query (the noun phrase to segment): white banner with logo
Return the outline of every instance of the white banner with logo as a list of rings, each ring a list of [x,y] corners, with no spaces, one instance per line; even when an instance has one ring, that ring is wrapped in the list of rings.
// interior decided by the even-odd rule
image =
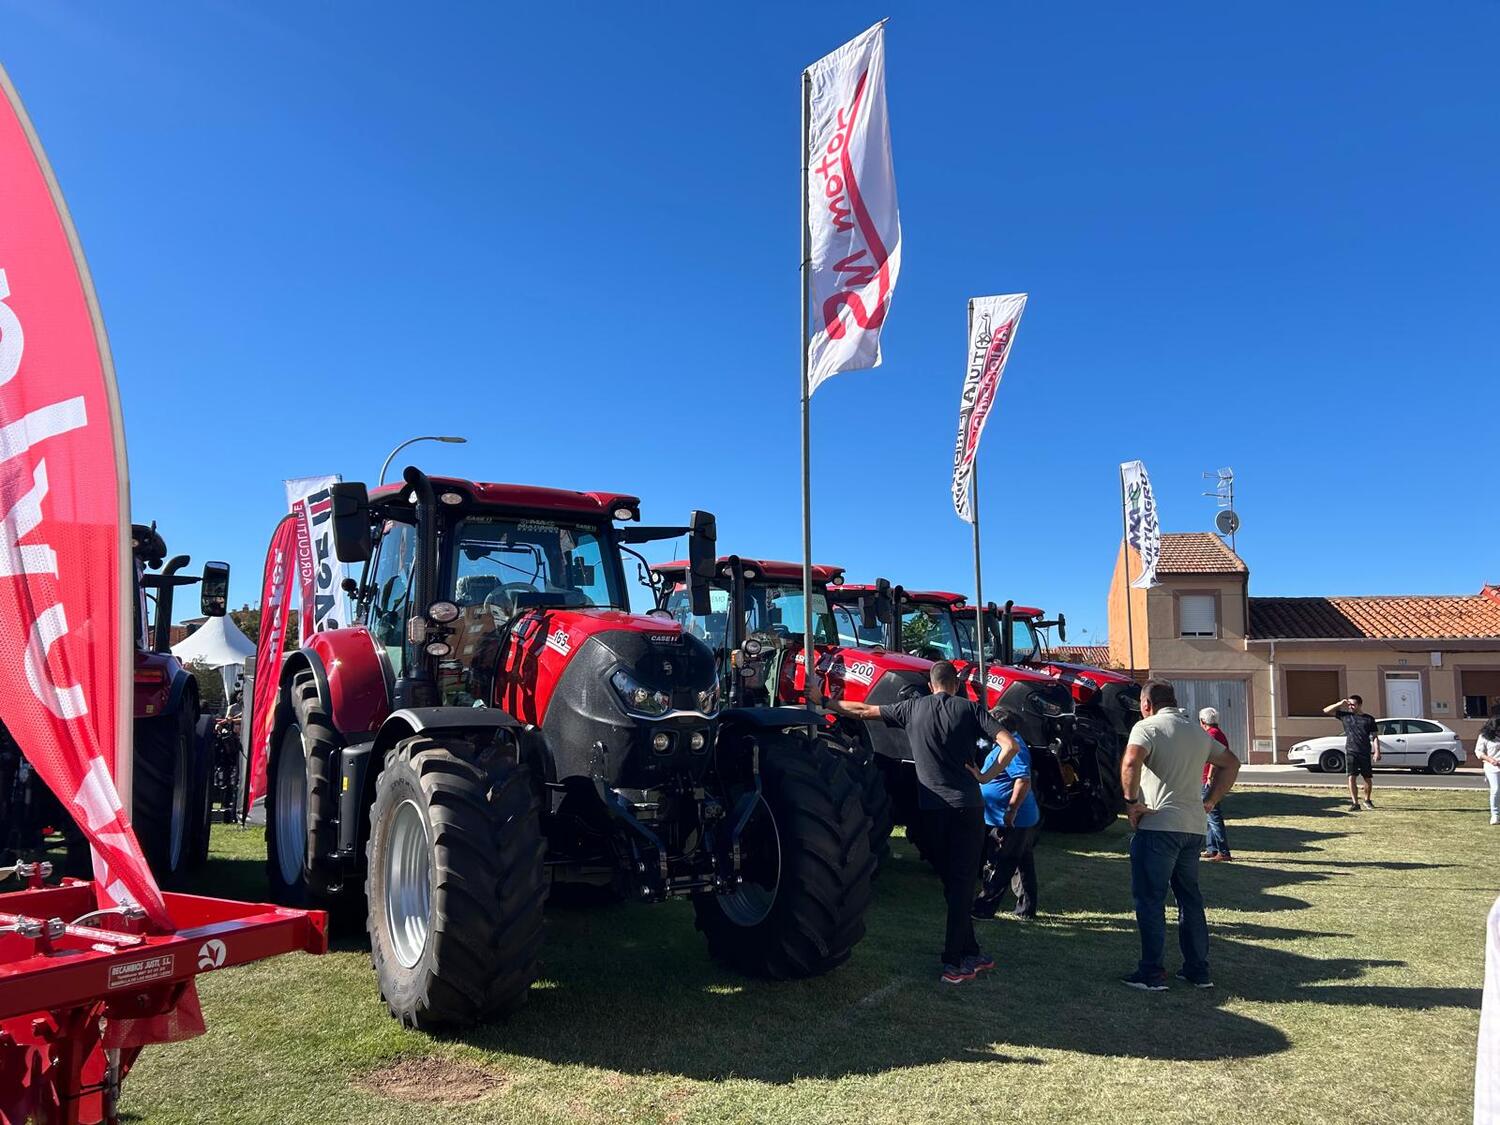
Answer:
[[[809,67],[810,93],[806,193],[810,236],[811,336],[809,342],[809,394],[836,372],[876,367],[881,361],[879,337],[897,280],[900,256],[900,228],[886,106],[882,22]]]
[[[1156,572],[1160,551],[1160,528],[1157,508],[1149,478],[1142,462],[1138,460],[1120,464],[1124,502],[1127,544],[1138,552],[1142,563],[1142,571],[1131,584],[1134,588],[1149,588],[1157,585]]]
[[[305,643],[315,631],[340,627],[349,623],[350,609],[347,596],[340,587],[348,571],[335,557],[332,538],[332,505],[329,487],[343,479],[338,475],[290,479],[284,481],[289,511],[297,517],[297,574],[301,592],[299,612],[301,641]]]
[[[971,299],[967,372],[962,389],[952,488],[955,510],[961,519],[972,523],[971,486],[975,459],[984,427],[1011,351],[1011,347],[1028,295],[1023,293]]]

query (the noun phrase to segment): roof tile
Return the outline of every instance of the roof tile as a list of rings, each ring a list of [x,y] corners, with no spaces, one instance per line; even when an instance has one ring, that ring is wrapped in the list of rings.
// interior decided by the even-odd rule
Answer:
[[[1164,533],[1161,537],[1161,548],[1157,569],[1157,574],[1210,574],[1249,573],[1246,564],[1216,534],[1204,532],[1190,533]]]
[[[1500,602],[1486,590],[1474,595],[1325,597],[1249,597],[1250,637],[1262,639],[1500,639]]]

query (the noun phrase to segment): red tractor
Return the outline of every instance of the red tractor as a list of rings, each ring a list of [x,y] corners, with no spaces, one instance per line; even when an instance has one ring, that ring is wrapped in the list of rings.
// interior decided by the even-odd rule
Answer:
[[[1140,719],[1140,684],[1129,675],[1093,666],[1069,663],[1054,659],[1050,650],[1050,630],[1055,627],[1061,642],[1066,642],[1066,618],[1060,613],[1054,620],[1045,620],[1042,610],[1008,603],[1001,609],[991,602],[986,609],[987,642],[1004,661],[1036,668],[1066,684],[1072,693],[1079,713],[1110,727],[1123,747],[1133,725]]]
[[[1119,773],[1120,744],[1109,727],[1078,711],[1068,685],[1044,670],[1015,664],[996,645],[986,649],[985,705],[1011,713],[1021,734],[1032,748],[1035,791],[1049,828],[1066,831],[1093,832],[1109,826],[1122,808]],[[930,660],[953,660],[968,697],[978,699],[976,652],[973,645],[974,616],[961,594],[937,591],[909,591],[880,579],[875,585],[844,585],[831,591],[845,632],[858,630],[863,641]],[[879,626],[873,630],[855,623],[854,606],[874,603],[878,608]]]
[[[201,576],[180,573],[191,561],[185,554],[168,559],[166,545],[153,524],[132,527],[135,585],[134,742],[131,816],[135,832],[153,872],[166,883],[207,859],[213,765],[195,738],[200,708],[196,679],[170,651],[170,626],[176,589],[201,583],[200,609],[205,616],[223,616],[227,607],[229,566],[219,562],[206,563]],[[33,772],[21,749],[0,725],[0,863],[8,863],[59,845],[66,850],[65,873],[81,877],[90,876],[89,846],[61,806]]]
[[[711,650],[667,617],[629,613],[622,556],[648,540],[688,536],[688,597],[708,614],[715,528],[712,515],[695,512],[689,526],[641,527],[635,496],[433,478],[408,467],[403,482],[373,491],[351,482],[332,487],[335,552],[341,561],[364,563],[360,579],[347,585],[358,608],[351,626],[317,633],[283,665],[268,762],[267,870],[275,898],[291,904],[363,886],[366,923],[382,995],[392,1015],[412,1026],[462,1025],[501,1015],[523,1002],[537,974],[545,893],[554,884],[582,884],[648,903],[689,896],[712,955],[740,971],[778,979],[821,974],[844,962],[862,936],[874,862],[860,791],[841,760],[818,744],[810,713],[783,707],[724,707]]]

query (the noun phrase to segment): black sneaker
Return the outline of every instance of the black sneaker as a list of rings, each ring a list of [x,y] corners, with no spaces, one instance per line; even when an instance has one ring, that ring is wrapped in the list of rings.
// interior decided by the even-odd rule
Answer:
[[[1140,990],[1153,992],[1166,991],[1169,986],[1164,972],[1159,974],[1149,975],[1138,970],[1127,977],[1122,979],[1122,983],[1129,987]]]
[[[1207,977],[1197,978],[1191,977],[1186,974],[1185,970],[1180,970],[1174,974],[1176,978],[1190,984],[1195,987],[1201,989],[1211,989],[1215,987],[1213,981]]]
[[[1367,798],[1363,802],[1363,807],[1368,810],[1374,810],[1375,808],[1373,801]]]
[[[992,910],[986,911],[981,907],[971,908],[970,918],[976,921],[987,921],[996,919],[996,911]]]
[[[1348,810],[1355,812],[1361,811],[1361,806],[1357,800],[1352,800]]]

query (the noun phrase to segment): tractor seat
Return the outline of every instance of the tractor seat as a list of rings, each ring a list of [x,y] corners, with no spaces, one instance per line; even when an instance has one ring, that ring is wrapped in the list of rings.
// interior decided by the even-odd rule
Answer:
[[[455,602],[462,607],[482,605],[487,597],[500,588],[503,583],[499,576],[491,575],[472,575],[458,578],[455,587]]]

